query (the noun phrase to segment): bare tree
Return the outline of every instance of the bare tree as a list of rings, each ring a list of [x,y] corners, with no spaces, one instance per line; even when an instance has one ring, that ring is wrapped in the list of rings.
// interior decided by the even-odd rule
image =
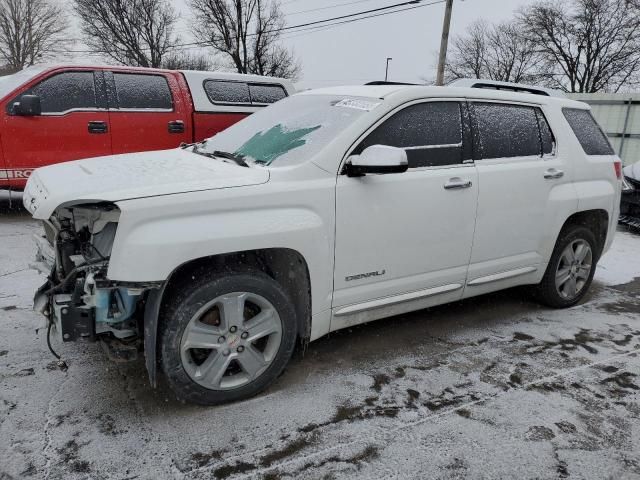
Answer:
[[[446,75],[449,80],[460,78],[484,78],[498,81],[517,82],[532,82],[536,77],[535,70],[540,61],[540,57],[537,53],[531,41],[521,35],[517,25],[512,22],[507,22],[491,25],[481,20],[472,24],[465,35],[459,36],[453,39],[451,51],[446,66]]]
[[[166,55],[163,59],[162,67],[167,69],[176,70],[212,70],[217,67],[217,63],[207,56],[205,55],[181,52],[177,52]]]
[[[556,1],[541,1],[519,11],[518,20],[524,35],[535,45],[543,60],[539,73],[541,80],[548,85],[570,92],[584,92],[591,93],[601,91],[617,92],[622,88],[640,84],[640,8],[638,0],[560,0]]]
[[[299,75],[300,67],[293,54],[278,43],[281,35],[281,29],[285,23],[279,4],[276,0],[189,0],[195,18],[194,35],[201,42],[227,57],[231,65],[240,73],[251,73],[286,77],[295,79]]]
[[[61,6],[45,0],[0,0],[0,56],[9,70],[16,71],[52,56],[64,50],[63,45],[67,40],[65,35],[67,26]]]
[[[148,67],[160,67],[166,54],[175,47],[178,40],[174,33],[174,27],[178,17],[168,0],[74,0],[75,10],[80,19],[86,42],[96,52],[101,53],[121,64]]]

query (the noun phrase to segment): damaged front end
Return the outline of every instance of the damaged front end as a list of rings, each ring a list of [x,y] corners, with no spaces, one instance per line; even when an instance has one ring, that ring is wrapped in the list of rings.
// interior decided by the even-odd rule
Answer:
[[[145,301],[150,291],[157,289],[161,286],[155,283],[128,283],[111,281],[107,275],[109,261],[121,212],[115,204],[104,202],[102,203],[75,205],[57,209],[49,219],[44,222],[45,236],[36,236],[37,253],[34,268],[48,274],[47,282],[39,288],[34,299],[34,309],[40,312],[47,318],[50,331],[55,333],[60,341],[68,342],[80,340],[93,341],[100,340],[111,358],[115,360],[134,360],[141,348],[144,335],[143,321]]]

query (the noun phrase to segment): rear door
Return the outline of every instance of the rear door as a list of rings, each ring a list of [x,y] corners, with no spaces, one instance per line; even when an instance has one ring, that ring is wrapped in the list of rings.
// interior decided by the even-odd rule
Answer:
[[[106,77],[113,150],[114,154],[174,148],[183,142],[190,142],[192,137],[189,119],[191,112],[181,93],[176,79],[171,75],[160,73],[149,73],[118,71],[106,72]]]
[[[31,169],[65,161],[111,154],[111,145],[104,87],[101,81],[101,73],[88,70],[55,72],[21,93],[17,98],[9,102],[3,125],[2,146],[7,168],[13,172],[13,185],[22,187]],[[25,94],[39,95],[41,102],[42,114],[38,116],[17,116],[12,110],[12,104]]]
[[[535,105],[480,101],[470,103],[474,128],[474,158],[478,173],[479,192],[477,217],[467,285],[465,295],[469,296],[518,284],[530,283],[544,272],[548,247],[555,242],[557,219],[575,208],[575,195],[571,194],[571,174],[566,155],[560,155],[556,149],[554,137],[542,109]]]

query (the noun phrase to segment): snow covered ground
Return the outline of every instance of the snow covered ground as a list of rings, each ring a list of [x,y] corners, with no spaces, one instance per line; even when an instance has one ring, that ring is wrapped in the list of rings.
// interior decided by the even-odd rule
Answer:
[[[507,292],[389,319],[334,334],[312,344],[304,357],[298,357],[274,386],[255,399],[215,408],[179,404],[165,386],[150,390],[143,363],[111,364],[96,344],[56,344],[70,366],[66,372],[58,369],[46,347],[42,320],[30,310],[32,294],[42,278],[27,266],[34,252],[30,236],[41,229],[21,210],[9,211],[6,196],[0,202],[0,479],[36,478],[71,479],[374,478],[640,478],[640,236],[619,232],[611,251],[601,261],[591,293],[581,305],[565,311],[548,310],[530,302],[519,292]]]

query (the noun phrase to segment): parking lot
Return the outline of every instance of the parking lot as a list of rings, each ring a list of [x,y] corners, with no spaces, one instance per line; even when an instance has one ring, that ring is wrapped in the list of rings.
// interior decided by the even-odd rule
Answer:
[[[579,306],[566,310],[550,310],[532,303],[521,291],[509,291],[385,320],[339,332],[311,344],[304,355],[299,355],[271,389],[251,400],[209,409],[178,403],[165,386],[151,390],[142,360],[124,364],[111,363],[97,344],[54,344],[69,365],[65,372],[58,368],[46,345],[42,318],[30,310],[32,294],[43,278],[28,266],[34,252],[31,237],[41,229],[21,208],[9,209],[8,197],[2,193],[0,205],[0,479],[37,478],[145,479],[150,478],[465,478],[640,478],[640,236],[620,231],[610,252],[602,259],[590,294]]]

